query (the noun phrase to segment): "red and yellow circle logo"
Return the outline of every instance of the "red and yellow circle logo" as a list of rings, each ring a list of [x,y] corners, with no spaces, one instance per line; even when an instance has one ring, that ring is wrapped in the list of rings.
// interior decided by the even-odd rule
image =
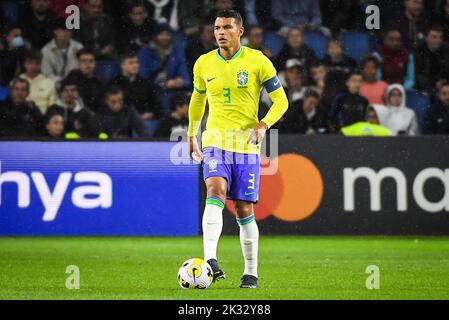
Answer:
[[[255,207],[255,215],[257,220],[260,221],[265,219],[272,215],[283,221],[290,222],[297,222],[305,219],[312,215],[318,208],[321,203],[323,196],[323,181],[320,173],[317,167],[308,159],[302,156],[295,154],[283,154],[272,161],[277,161],[278,169],[274,175],[261,175],[259,203]],[[235,215],[235,210],[232,201],[227,201],[226,206],[229,211]]]

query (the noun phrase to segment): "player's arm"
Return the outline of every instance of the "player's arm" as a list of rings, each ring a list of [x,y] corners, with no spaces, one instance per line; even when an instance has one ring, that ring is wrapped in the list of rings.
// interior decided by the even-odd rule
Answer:
[[[267,125],[268,129],[270,128],[281,119],[288,109],[289,103],[285,92],[280,82],[279,78],[276,76],[269,80],[265,83],[265,87],[273,103],[266,116],[260,121]]]
[[[189,110],[189,127],[188,132],[189,154],[192,158],[194,160],[198,162],[202,161],[201,151],[199,148],[196,138],[201,126],[201,122],[203,118],[205,112],[205,108],[207,99],[206,92],[206,87],[204,79],[202,79],[201,74],[201,63],[199,59],[195,65],[193,70],[194,74],[194,88],[190,103]]]
[[[269,59],[265,57],[261,74],[261,79],[265,89],[266,89],[273,103],[266,116],[265,116],[254,130],[250,138],[250,143],[258,144],[262,142],[265,134],[265,131],[272,127],[275,123],[279,121],[288,109],[289,103],[286,94],[278,77],[277,78],[277,73],[273,65]]]

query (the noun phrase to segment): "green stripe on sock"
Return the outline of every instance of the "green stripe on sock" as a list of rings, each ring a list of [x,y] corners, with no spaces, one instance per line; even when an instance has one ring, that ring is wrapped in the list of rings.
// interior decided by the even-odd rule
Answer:
[[[242,220],[237,219],[238,224],[242,226],[245,225],[249,224],[255,221],[255,216],[253,215],[250,220],[245,221],[245,219],[240,219]]]
[[[214,205],[220,207],[222,209],[224,209],[225,206],[224,203],[216,199],[212,198],[206,200],[206,205]]]

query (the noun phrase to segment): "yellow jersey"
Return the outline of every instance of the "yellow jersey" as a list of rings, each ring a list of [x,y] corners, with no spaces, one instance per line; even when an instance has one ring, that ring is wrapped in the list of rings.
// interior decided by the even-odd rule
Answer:
[[[269,127],[279,120],[288,108],[288,102],[284,91],[272,62],[259,51],[242,46],[230,60],[225,60],[218,49],[201,56],[197,61],[194,67],[194,92],[189,112],[189,136],[195,136],[198,132],[201,120],[204,114],[205,96],[209,105],[209,113],[206,128],[202,135],[202,147],[216,147],[227,151],[256,154],[260,153],[260,145],[248,144],[249,134],[259,123],[258,114],[261,91],[265,86],[274,103],[268,114],[262,121]]]

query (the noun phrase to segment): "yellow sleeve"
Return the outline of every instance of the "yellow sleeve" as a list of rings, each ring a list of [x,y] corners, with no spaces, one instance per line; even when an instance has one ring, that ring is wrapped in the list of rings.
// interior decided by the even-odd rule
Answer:
[[[205,94],[206,92],[206,84],[202,76],[203,63],[201,61],[201,56],[196,62],[194,66],[193,72],[194,80],[194,90],[201,94]]]
[[[281,87],[276,90],[270,93],[269,95],[273,103],[266,116],[262,120],[263,124],[264,123],[270,128],[277,122],[281,119],[288,109],[289,103],[284,89]]]
[[[268,128],[272,127],[275,123],[279,121],[288,109],[289,103],[285,92],[279,79],[275,68],[270,60],[264,56],[264,60],[262,63],[262,67],[260,77],[261,81],[263,85],[267,91],[273,103],[269,111],[266,116],[262,121],[264,123],[268,126]]]
[[[262,84],[263,84],[277,76],[277,72],[272,62],[265,56],[261,53],[260,52],[261,58],[261,65],[262,67],[260,71],[260,75],[259,76]]]
[[[201,63],[199,59],[194,66],[194,90],[191,99],[189,109],[189,123],[188,136],[191,137],[195,136],[198,134],[205,111],[206,100],[207,100],[205,83],[201,76]]]

